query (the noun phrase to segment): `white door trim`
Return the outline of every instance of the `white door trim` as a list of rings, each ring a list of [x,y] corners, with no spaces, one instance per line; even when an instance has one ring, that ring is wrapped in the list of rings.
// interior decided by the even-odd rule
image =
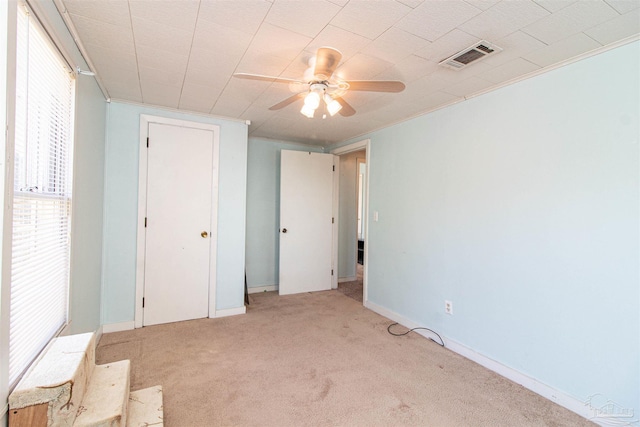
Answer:
[[[219,141],[220,131],[219,126],[215,125],[141,114],[140,119],[139,173],[138,182],[137,244],[135,298],[135,311],[134,322],[135,328],[143,327],[143,317],[142,304],[144,293],[145,243],[145,229],[147,182],[147,142],[149,123],[154,123],[213,131],[213,160],[212,183],[212,209],[211,213],[210,266],[209,297],[209,317],[215,317],[216,300],[215,302],[216,288],[217,233],[218,201],[219,149]]]
[[[370,139],[365,139],[360,141],[337,148],[330,151],[330,153],[338,156],[365,149],[369,150],[368,149],[370,145]]]
[[[330,153],[338,156],[365,149],[366,151],[366,163],[365,180],[367,184],[365,189],[366,197],[365,210],[368,216],[370,211],[369,206],[370,171],[371,167],[370,162],[370,139],[366,139],[337,148],[330,151]],[[364,238],[365,241],[364,246],[363,291],[363,304],[366,305],[368,301],[368,288],[367,284],[368,280],[368,268],[369,264],[368,260],[369,250],[368,248],[369,244],[368,232],[370,223],[370,219],[369,217],[365,223]],[[336,174],[336,181],[339,181],[339,174]],[[336,244],[335,249],[337,260],[337,246]],[[339,188],[339,182],[336,182],[337,188]],[[338,210],[336,207],[335,211],[337,214]],[[338,220],[336,216],[336,224]]]
[[[334,172],[333,177],[333,188],[332,211],[333,216],[332,239],[332,260],[331,262],[332,266],[331,289],[338,289],[338,250],[339,236],[338,232],[339,216],[339,183],[340,169],[339,171],[340,161],[338,156],[334,154],[333,159]]]

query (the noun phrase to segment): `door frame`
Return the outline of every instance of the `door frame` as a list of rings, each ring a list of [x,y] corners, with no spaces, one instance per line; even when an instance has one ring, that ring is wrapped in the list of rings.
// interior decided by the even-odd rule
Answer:
[[[138,189],[137,230],[135,304],[134,327],[140,329],[143,325],[143,304],[145,272],[145,255],[146,234],[145,225],[147,194],[147,141],[149,130],[149,124],[153,123],[212,131],[213,135],[212,194],[211,225],[209,277],[209,288],[208,317],[215,317],[216,309],[216,274],[218,223],[218,192],[219,170],[219,147],[220,127],[216,125],[150,115],[140,114],[139,162]]]
[[[370,211],[369,206],[370,171],[371,167],[370,160],[370,139],[365,139],[360,141],[331,150],[330,153],[339,156],[364,149],[366,152],[365,160],[367,165],[365,175],[365,179],[367,184],[365,190],[366,198],[364,208],[368,216]],[[368,260],[369,252],[369,242],[368,233],[370,222],[368,217],[365,223],[364,238],[365,243],[364,248],[363,284],[363,305],[366,305],[368,301],[368,288],[367,284],[368,280],[368,268],[369,264]],[[336,185],[339,189],[339,174],[336,174]],[[335,247],[336,254],[335,256],[337,260],[338,254],[338,248],[336,243]],[[336,232],[336,241],[337,243],[337,230]],[[339,210],[334,208],[335,212]],[[337,262],[336,260],[336,270],[337,268]],[[336,282],[337,280],[337,273],[336,275]],[[336,217],[336,223],[338,221]]]

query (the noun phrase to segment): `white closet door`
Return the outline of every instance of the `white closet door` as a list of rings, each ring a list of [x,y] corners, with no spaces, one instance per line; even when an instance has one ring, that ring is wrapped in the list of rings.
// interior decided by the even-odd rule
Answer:
[[[146,262],[145,266],[143,324],[149,325],[208,317],[209,288],[212,197],[213,131],[162,124],[150,123],[149,130],[147,193],[147,219],[145,249]]]

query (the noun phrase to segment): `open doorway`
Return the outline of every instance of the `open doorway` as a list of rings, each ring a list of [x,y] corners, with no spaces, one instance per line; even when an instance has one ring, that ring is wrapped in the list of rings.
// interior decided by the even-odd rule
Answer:
[[[338,243],[338,270],[338,291],[343,293],[347,296],[362,303],[366,302],[366,265],[368,243],[366,238],[367,234],[368,203],[367,199],[368,189],[367,152],[368,140],[337,149],[331,153],[339,156]]]
[[[356,267],[358,270],[358,264],[363,267],[364,263],[364,241],[365,237],[364,233],[366,221],[366,184],[367,186],[366,177],[366,159],[361,157],[357,157],[356,162],[357,200],[357,236],[358,246],[357,263]],[[366,150],[364,154],[366,157]]]

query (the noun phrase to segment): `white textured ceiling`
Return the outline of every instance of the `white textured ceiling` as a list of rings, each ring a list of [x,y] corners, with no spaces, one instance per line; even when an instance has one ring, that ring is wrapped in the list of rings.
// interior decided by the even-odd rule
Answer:
[[[344,140],[406,119],[572,58],[631,37],[637,37],[640,32],[640,0],[349,0],[63,0],[73,24],[110,98],[251,121],[249,135],[323,145]],[[336,73],[345,80],[401,80],[407,85],[403,93],[348,92],[344,97],[357,111],[356,115],[309,119],[300,114],[301,100],[275,112],[267,108],[292,95],[287,84],[234,79],[232,73],[252,73],[300,79],[316,49],[327,45],[341,51],[344,57]],[[456,71],[438,66],[438,62],[483,39],[502,47],[503,51]]]

